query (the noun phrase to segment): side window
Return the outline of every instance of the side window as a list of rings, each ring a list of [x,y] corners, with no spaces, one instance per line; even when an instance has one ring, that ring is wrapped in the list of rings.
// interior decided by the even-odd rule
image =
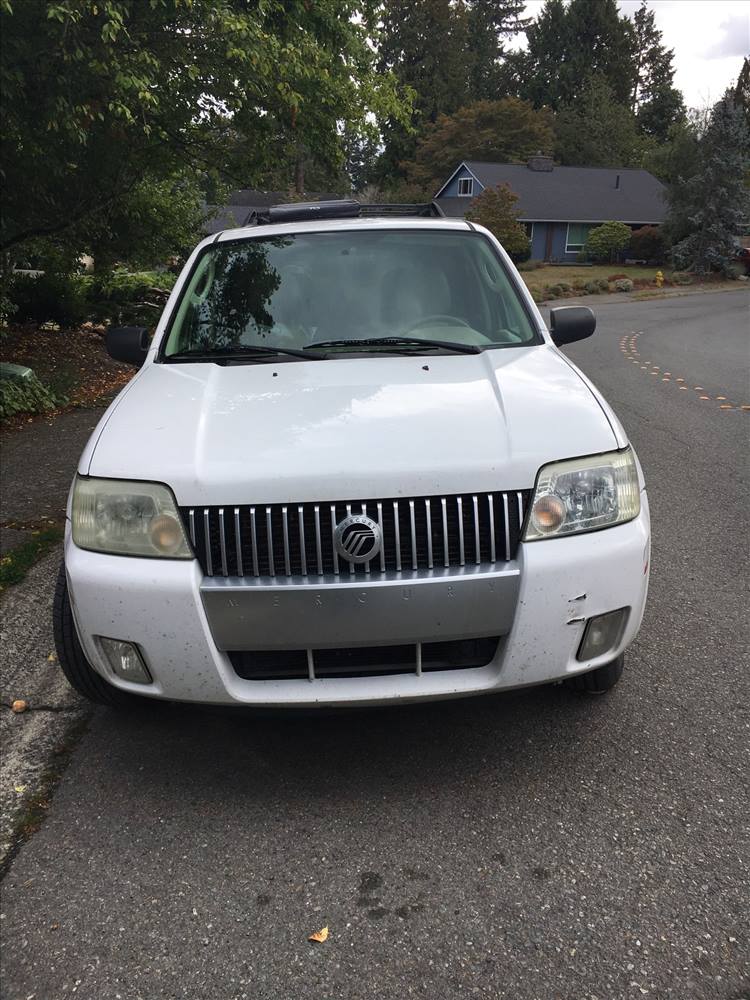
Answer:
[[[474,183],[473,178],[460,178],[458,181],[458,196],[469,197],[473,195],[473,185]]]

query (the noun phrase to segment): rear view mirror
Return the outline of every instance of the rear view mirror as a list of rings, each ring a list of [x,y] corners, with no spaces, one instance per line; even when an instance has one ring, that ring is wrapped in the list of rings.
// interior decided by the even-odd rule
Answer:
[[[143,365],[149,348],[149,340],[147,327],[116,327],[108,329],[105,339],[106,350],[113,359],[139,367]]]
[[[589,337],[594,333],[596,326],[596,319],[591,309],[587,307],[577,306],[565,306],[552,309],[550,313],[550,332],[554,343],[558,346],[578,341]]]

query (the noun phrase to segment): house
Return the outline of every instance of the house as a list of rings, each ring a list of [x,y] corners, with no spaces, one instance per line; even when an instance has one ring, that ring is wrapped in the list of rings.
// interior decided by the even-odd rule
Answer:
[[[254,213],[265,210],[271,206],[288,202],[290,199],[288,191],[265,192],[252,189],[243,189],[231,193],[227,204],[219,206],[215,205],[206,205],[206,217],[203,227],[204,235],[212,235],[227,229],[243,227],[249,223]],[[331,200],[343,197],[339,194],[323,192],[306,194],[305,199],[310,201]]]
[[[464,217],[473,199],[485,189],[506,183],[518,197],[519,220],[526,228],[531,241],[531,259],[573,263],[585,244],[589,230],[606,221],[621,221],[634,229],[646,225],[660,225],[664,220],[667,208],[664,185],[646,170],[638,169],[556,166],[552,158],[541,154],[532,157],[524,164],[513,164],[466,161],[461,163],[435,195],[435,200],[447,217]]]

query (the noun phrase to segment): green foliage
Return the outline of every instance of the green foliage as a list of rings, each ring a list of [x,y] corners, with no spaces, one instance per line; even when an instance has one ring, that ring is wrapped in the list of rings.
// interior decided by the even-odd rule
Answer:
[[[599,291],[604,292],[609,292],[609,283],[606,278],[601,278],[596,281]]]
[[[598,280],[593,280],[585,283],[584,287],[585,291],[589,294],[598,294],[601,290]]]
[[[632,292],[634,285],[633,281],[627,278],[619,278],[614,283],[614,287],[617,292]]]
[[[647,148],[647,141],[640,135],[635,116],[628,106],[618,103],[605,77],[590,77],[571,102],[561,106],[555,119],[555,153],[562,163],[569,166],[628,167],[639,166]]]
[[[0,379],[0,421],[21,414],[32,414],[52,410],[66,403],[67,399],[62,396],[58,396],[40,382],[34,375],[24,379]]]
[[[664,235],[659,227],[651,226],[645,226],[631,232],[629,247],[629,256],[637,260],[644,260],[648,262],[662,263],[666,254],[666,243]]]
[[[674,233],[683,219],[690,223],[690,232],[672,248],[673,261],[678,269],[702,273],[713,270],[726,272],[735,258],[737,240],[750,212],[750,197],[745,179],[750,163],[750,139],[744,111],[735,101],[733,91],[729,91],[713,108],[708,126],[699,143],[699,165],[697,173],[672,191],[670,228]]]
[[[530,242],[522,225],[518,223],[516,206],[518,198],[507,185],[499,185],[495,188],[486,188],[472,203],[466,218],[488,228],[499,241],[511,258],[527,259],[530,252]]]
[[[588,235],[587,244],[588,253],[594,260],[603,261],[612,261],[628,246],[631,236],[631,229],[623,223],[615,221],[609,221],[591,230]]]
[[[655,12],[646,6],[646,1],[642,0],[642,4],[633,17],[634,41],[633,51],[636,69],[636,77],[632,100],[632,108],[636,112],[639,128],[645,133],[661,141],[665,141],[673,124],[685,119],[685,111],[682,95],[673,85],[674,73],[673,63],[674,51],[664,47],[661,42],[661,33],[655,23]]]
[[[40,324],[47,322],[54,322],[64,326],[76,326],[86,318],[87,310],[85,284],[82,276],[74,274],[63,274],[52,272],[46,272],[36,275],[14,274],[9,285],[8,296],[14,307],[13,320],[19,322],[33,322]]]
[[[688,285],[693,284],[695,278],[691,274],[684,272],[674,271],[669,277],[670,282],[675,285]]]
[[[195,183],[196,173],[225,176],[244,186],[256,183],[284,157],[292,161],[302,151],[326,163],[343,163],[342,129],[376,134],[378,120],[404,121],[407,109],[389,73],[375,73],[374,56],[357,0],[269,0],[252,4],[236,0],[27,0],[2,6],[0,74],[5,201],[0,247],[17,248],[33,237],[58,236],[78,254],[117,237],[116,226],[135,205],[135,238],[143,243],[148,224],[163,230],[159,212],[143,206],[165,203],[160,184]]]
[[[145,272],[131,273],[115,271],[110,273],[92,275],[87,281],[88,318],[100,322],[108,321],[121,325],[139,325],[153,327],[157,321],[176,279],[175,275],[168,272]]]
[[[537,111],[527,102],[514,98],[507,98],[497,101],[480,101],[461,109],[453,115],[442,115],[434,126],[426,130],[417,147],[415,161],[407,167],[410,182],[436,191],[440,185],[463,159],[503,162],[524,160],[540,150],[549,150],[552,144],[551,115],[547,110]]]

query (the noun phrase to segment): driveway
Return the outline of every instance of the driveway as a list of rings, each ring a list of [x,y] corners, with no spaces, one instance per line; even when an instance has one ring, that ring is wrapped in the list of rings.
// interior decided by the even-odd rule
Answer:
[[[663,1000],[738,1000],[750,984],[748,786],[750,664],[747,655],[747,517],[748,295],[745,291],[643,302],[607,301],[600,306],[598,335],[568,351],[613,403],[639,453],[649,484],[653,524],[652,590],[647,615],[620,685],[606,698],[582,701],[560,688],[542,688],[493,698],[327,716],[268,716],[164,705],[124,716],[97,708],[60,782],[42,827],[18,852],[3,885],[3,981],[7,1000],[203,998],[381,1000],[472,997],[514,1000],[611,1000],[649,996]],[[11,610],[33,599],[39,616],[52,599],[50,574],[39,574],[6,599]],[[325,944],[309,944],[308,934],[329,926]],[[50,648],[48,634],[35,645],[37,659]]]

